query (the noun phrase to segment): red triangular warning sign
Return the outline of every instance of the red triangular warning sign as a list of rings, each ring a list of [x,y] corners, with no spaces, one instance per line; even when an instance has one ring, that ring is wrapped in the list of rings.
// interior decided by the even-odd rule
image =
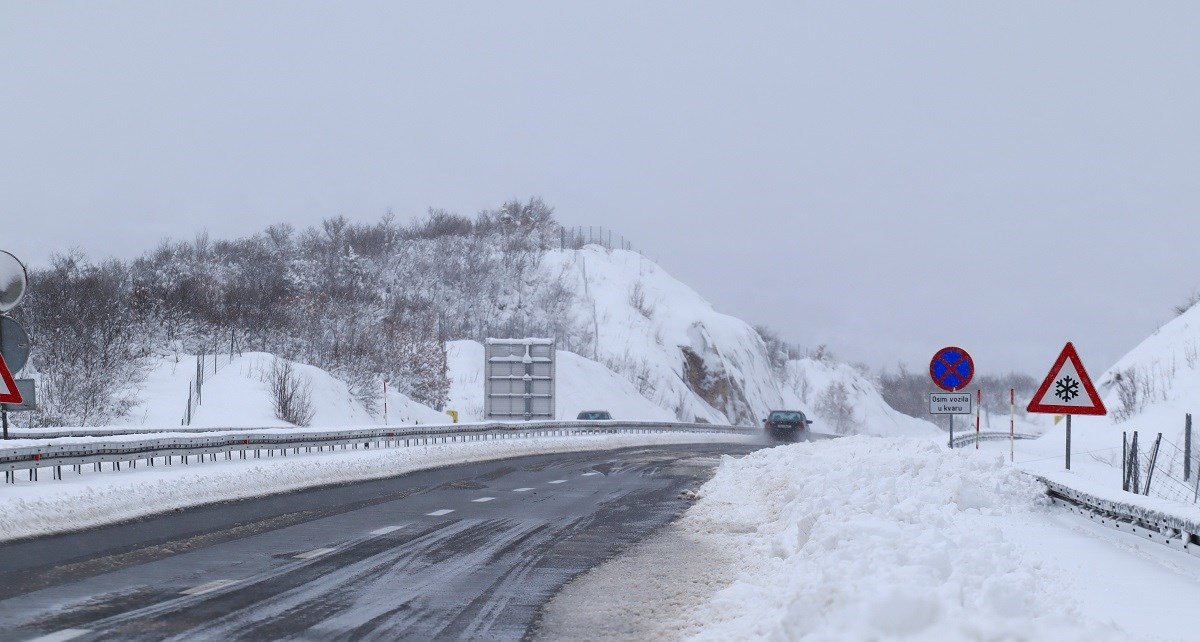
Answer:
[[[23,399],[5,362],[2,355],[0,355],[0,403],[23,404]]]
[[[1107,411],[1083,365],[1080,360],[1072,343],[1068,342],[1052,367],[1046,378],[1034,395],[1027,409],[1029,412],[1074,415],[1106,415]]]

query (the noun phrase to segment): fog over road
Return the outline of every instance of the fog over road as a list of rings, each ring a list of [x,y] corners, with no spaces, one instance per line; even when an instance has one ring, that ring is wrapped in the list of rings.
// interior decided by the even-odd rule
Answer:
[[[47,635],[56,640],[147,639],[521,639],[533,627],[541,608],[569,579],[609,558],[679,515],[687,506],[679,491],[698,486],[712,474],[721,453],[747,453],[753,446],[706,444],[632,448],[615,451],[532,456],[425,471],[390,479],[318,489],[185,511],[122,525],[0,546],[0,639],[25,640]]]

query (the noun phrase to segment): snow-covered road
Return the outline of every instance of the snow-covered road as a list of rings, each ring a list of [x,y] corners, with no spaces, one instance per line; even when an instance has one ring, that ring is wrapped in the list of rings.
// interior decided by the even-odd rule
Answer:
[[[700,500],[670,530],[587,574],[564,592],[547,618],[549,640],[586,627],[590,638],[798,639],[1059,640],[1194,639],[1190,607],[1200,599],[1200,560],[1143,539],[1108,528],[1050,504],[1041,485],[994,448],[947,451],[942,445],[918,438],[850,438],[782,446],[722,459],[716,476],[700,489]],[[388,581],[404,583],[418,576],[435,593],[471,580],[439,575],[444,570],[488,567],[481,561],[429,569],[413,561],[463,538],[477,543],[460,550],[466,557],[487,549],[484,542],[539,540],[525,521],[539,516],[543,503],[518,501],[533,488],[566,489],[612,471],[577,471],[520,485],[506,473],[461,486],[460,506],[442,508],[406,497],[401,514],[413,513],[393,525],[375,510],[354,532],[336,537],[332,525],[298,535],[282,525],[256,536],[239,536],[218,555],[199,555],[196,573],[170,576],[174,584],[217,578],[222,558],[241,559],[247,579],[275,558],[254,547],[305,555],[296,560],[340,559],[363,572],[329,576],[336,593],[358,592],[374,569],[404,567]],[[73,481],[21,485],[0,507],[27,531],[55,528],[176,504],[183,506],[314,485],[314,479],[350,481],[396,475],[402,468],[452,464],[465,459],[631,445],[607,436],[589,444],[580,438],[535,440],[477,453],[470,444],[343,455],[294,457],[249,465],[225,461],[179,470],[94,475]],[[415,546],[425,553],[398,557],[377,548],[385,535],[390,545]],[[10,602],[9,613],[58,608],[43,595],[38,603]],[[395,542],[417,517],[444,520],[436,531],[412,530]],[[270,598],[282,608],[305,608],[321,598]],[[624,512],[640,506],[629,494],[607,496]],[[259,619],[231,621],[228,631],[258,631]],[[549,471],[590,455],[554,455]],[[12,596],[37,594],[33,585],[7,588]],[[80,588],[75,604],[92,598],[98,586]],[[70,520],[44,510],[50,506],[75,512]],[[512,482],[506,492],[490,492],[501,478]],[[420,621],[387,616],[402,629]],[[498,636],[519,633],[487,625]],[[337,551],[354,551],[349,557],[328,557]],[[101,624],[125,626],[121,617]],[[146,624],[149,612],[130,620]],[[548,599],[549,584],[537,599]]]
[[[750,447],[725,444],[649,446],[605,452],[542,455],[429,470],[405,476],[203,508],[90,531],[0,546],[0,639],[29,639],[48,634],[60,640],[262,639],[523,639],[544,602],[567,580],[643,537],[687,508],[679,492],[708,477],[723,452],[745,453]]]

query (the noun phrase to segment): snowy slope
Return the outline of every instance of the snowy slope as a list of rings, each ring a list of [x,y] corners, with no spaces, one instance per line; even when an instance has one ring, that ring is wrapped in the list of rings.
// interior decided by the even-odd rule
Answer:
[[[785,406],[803,408],[818,421],[813,430],[835,434],[858,434],[929,437],[941,436],[939,430],[930,422],[897,412],[885,402],[876,386],[865,378],[851,365],[814,359],[800,359],[787,362],[783,384]],[[843,393],[847,411],[840,411],[835,402]]]
[[[202,403],[194,409],[191,427],[275,427],[292,425],[276,418],[265,374],[271,369],[274,356],[266,353],[246,353],[229,359],[229,355],[207,356]],[[179,426],[185,413],[190,385],[196,378],[196,357],[192,355],[161,357],[153,366],[139,393],[140,403],[128,415],[126,425],[157,427]],[[346,384],[319,368],[293,362],[296,372],[310,383],[314,413],[312,426],[343,426],[383,424],[383,416],[373,417],[350,393]],[[443,423],[448,420],[443,414],[421,405],[394,391],[388,394],[389,424]]]
[[[757,426],[771,409],[800,408],[819,420],[818,430],[848,434],[939,435],[933,425],[895,412],[884,403],[872,381],[851,367],[833,362],[804,359],[773,367],[762,338],[747,322],[718,312],[695,291],[637,253],[589,245],[581,250],[548,251],[524,287],[543,294],[560,289],[574,294],[571,312],[577,318],[559,339],[557,417],[572,418],[581,410],[604,409],[618,419],[699,421]],[[193,427],[279,426],[264,379],[273,357],[261,352],[233,357],[207,357],[203,402],[194,413]],[[172,355],[150,364],[150,374],[140,387],[141,403],[126,416],[124,425],[164,427],[179,425],[186,411],[189,385],[195,379],[195,355]],[[294,368],[312,384],[315,426],[384,424],[381,403],[373,416],[350,393],[345,384],[323,370],[297,363]],[[480,421],[483,411],[482,345],[473,341],[457,341],[447,344],[450,384],[448,410],[457,410],[462,421]],[[396,424],[447,422],[446,415],[390,390],[387,399],[387,422]]]
[[[675,418],[672,413],[642,397],[632,384],[603,365],[560,349],[557,353],[556,374],[557,384],[556,419],[574,419],[582,410],[608,410],[615,419],[654,421],[670,421]],[[481,421],[483,417],[483,372],[484,350],[482,344],[474,341],[454,341],[447,344],[451,381],[450,408],[460,411],[460,421]]]
[[[643,395],[681,420],[757,425],[770,409],[799,408],[826,422],[825,430],[836,422],[847,433],[932,436],[939,433],[932,424],[902,415],[885,404],[873,383],[849,366],[809,360],[792,361],[781,372],[772,367],[760,335],[745,321],[718,312],[695,291],[646,258],[634,252],[589,246],[579,250],[550,251],[541,261],[542,279],[562,281],[583,302],[579,322],[593,330],[595,341],[583,346],[562,346],[598,360],[636,384]],[[820,410],[825,392],[836,384],[847,391],[845,402],[852,405],[850,421],[829,422],[833,414]]]

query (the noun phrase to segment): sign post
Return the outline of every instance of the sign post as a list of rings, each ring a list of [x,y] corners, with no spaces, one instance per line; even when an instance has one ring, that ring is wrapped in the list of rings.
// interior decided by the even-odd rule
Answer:
[[[957,347],[945,347],[937,352],[930,361],[930,376],[933,383],[943,390],[954,393],[966,387],[974,376],[974,366],[972,358],[965,350]],[[953,414],[970,414],[971,397],[967,392],[965,396],[966,412],[953,412],[948,409],[943,412],[934,412],[934,396],[940,393],[931,393],[931,414],[949,414],[949,447],[953,449]]]
[[[1015,462],[1015,388],[1010,388],[1010,462]]]
[[[1027,412],[1066,415],[1065,456],[1065,468],[1070,471],[1072,414],[1101,416],[1106,415],[1107,411],[1083,365],[1072,343],[1068,342],[1051,368],[1045,379],[1033,397],[1028,407]]]

